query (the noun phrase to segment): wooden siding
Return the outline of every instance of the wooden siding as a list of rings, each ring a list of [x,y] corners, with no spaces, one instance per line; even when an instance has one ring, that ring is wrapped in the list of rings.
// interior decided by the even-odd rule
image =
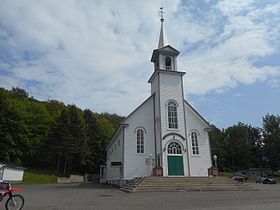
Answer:
[[[190,172],[190,176],[207,176],[208,174],[208,168],[211,167],[212,161],[211,162],[210,145],[208,132],[205,130],[210,128],[206,125],[206,124],[193,110],[187,103],[185,103],[186,117],[187,129],[188,153],[189,151]],[[199,155],[193,155],[192,150],[190,131],[195,130],[199,133],[198,137],[199,151]]]
[[[171,132],[175,132],[180,134],[185,137],[184,111],[183,107],[184,101],[182,97],[182,94],[181,75],[173,74],[167,74],[161,73],[160,76],[160,101],[161,117],[162,137],[168,133]],[[168,129],[167,109],[166,105],[169,100],[175,100],[178,104],[177,110],[178,122],[178,129]]]
[[[150,175],[150,166],[148,162],[151,153],[153,161],[155,157],[154,127],[154,122],[153,118],[154,114],[153,109],[153,97],[150,97],[147,101],[138,108],[137,112],[135,112],[126,119],[125,122],[129,126],[125,128],[124,162],[124,179],[131,179],[137,176],[145,176]],[[144,140],[144,154],[137,154],[136,147],[136,132],[135,132],[138,127],[141,127],[145,129]]]
[[[107,159],[106,174],[106,178],[110,180],[120,179],[122,175],[122,171],[119,170],[121,170],[120,167],[115,166],[111,166],[111,162],[123,162],[123,129],[125,128],[121,128],[117,134],[112,140],[111,144],[107,151]]]

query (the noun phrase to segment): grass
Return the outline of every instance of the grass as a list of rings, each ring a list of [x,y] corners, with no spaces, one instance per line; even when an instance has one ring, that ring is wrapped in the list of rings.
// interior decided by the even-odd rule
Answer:
[[[22,184],[43,184],[56,183],[57,181],[57,177],[55,172],[53,171],[48,170],[44,169],[26,169],[24,173],[24,177],[23,178]]]
[[[219,176],[231,177],[230,178],[232,177],[234,173],[232,172],[219,172]]]

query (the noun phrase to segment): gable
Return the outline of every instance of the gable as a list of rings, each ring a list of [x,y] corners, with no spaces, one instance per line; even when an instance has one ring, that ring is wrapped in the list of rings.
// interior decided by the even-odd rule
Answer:
[[[165,46],[161,48],[158,49],[159,52],[162,52],[172,54],[179,55],[180,52],[174,48],[169,45],[168,45],[166,46]]]
[[[145,109],[145,107],[150,106],[151,100],[153,100],[153,98],[154,94],[153,94],[148,98],[140,105],[130,114],[121,122],[124,124],[126,124],[130,122],[128,121],[136,115],[142,114],[141,112],[140,114],[141,110]]]
[[[153,94],[148,98],[139,106],[130,114],[124,119],[121,121],[118,127],[115,131],[109,143],[106,148],[107,151],[113,143],[116,138],[121,132],[125,127],[129,126],[129,124],[136,116],[141,115],[144,117],[145,117],[145,109],[148,108],[154,108],[151,105],[152,102],[153,104],[153,98],[154,94]]]
[[[209,129],[210,131],[211,127],[211,126],[208,121],[207,121],[191,106],[185,99],[184,102],[186,109],[187,119],[188,121],[188,113],[190,113],[206,128],[204,129]]]

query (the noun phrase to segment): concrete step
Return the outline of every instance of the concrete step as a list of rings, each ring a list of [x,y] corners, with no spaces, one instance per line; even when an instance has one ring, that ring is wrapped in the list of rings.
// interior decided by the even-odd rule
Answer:
[[[130,192],[145,192],[178,191],[218,191],[216,190],[223,191],[250,191],[254,189],[245,184],[239,183],[229,178],[225,177],[144,177],[146,178],[137,179],[137,182],[134,182],[134,184],[130,184],[127,186],[122,188],[123,191]]]

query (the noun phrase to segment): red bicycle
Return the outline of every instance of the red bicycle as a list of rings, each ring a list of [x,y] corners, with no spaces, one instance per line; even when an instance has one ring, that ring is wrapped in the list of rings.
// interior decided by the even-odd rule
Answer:
[[[13,194],[14,191],[19,191],[23,189],[19,188],[13,188],[9,182],[7,181],[0,180],[0,203],[6,196],[10,196],[9,197],[7,200],[5,205],[6,209],[7,210],[19,210],[23,208],[24,204],[24,199],[21,195],[17,194]]]

